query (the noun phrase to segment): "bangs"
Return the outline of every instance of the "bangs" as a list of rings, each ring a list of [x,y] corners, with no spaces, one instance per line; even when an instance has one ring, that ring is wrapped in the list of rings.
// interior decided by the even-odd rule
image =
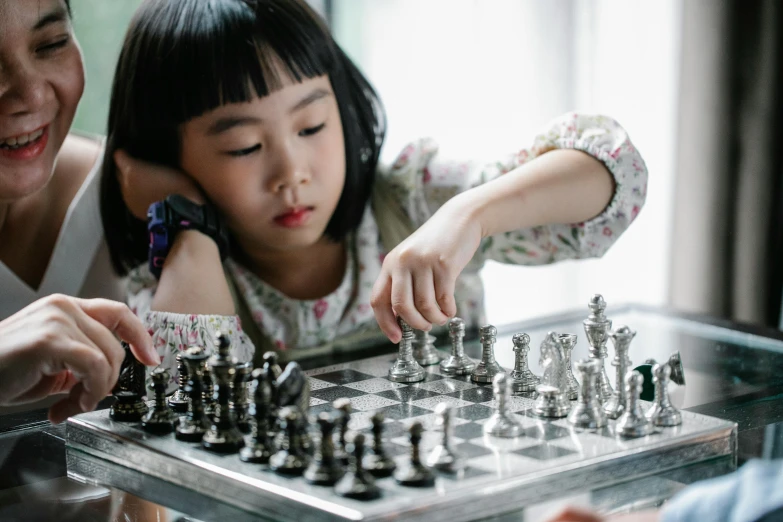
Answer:
[[[149,103],[154,114],[170,125],[178,125],[225,104],[247,102],[280,89],[285,79],[279,76],[281,72],[297,82],[334,72],[336,61],[334,49],[327,29],[295,2],[262,2],[264,8],[249,0],[181,0],[148,2],[139,14],[138,33],[139,57],[132,62],[152,65],[142,67],[149,76],[147,81],[137,83],[137,96]]]

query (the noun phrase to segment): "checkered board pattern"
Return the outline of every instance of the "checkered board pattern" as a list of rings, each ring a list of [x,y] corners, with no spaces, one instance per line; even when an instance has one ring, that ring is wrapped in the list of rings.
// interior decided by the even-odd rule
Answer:
[[[158,436],[147,434],[136,425],[111,421],[105,411],[88,413],[69,420],[66,437],[70,448],[146,473],[257,513],[263,513],[275,520],[422,520],[472,520],[505,513],[570,492],[610,485],[735,453],[736,424],[684,411],[682,424],[639,439],[620,439],[613,434],[613,424],[597,432],[576,431],[565,419],[549,420],[536,418],[532,413],[533,399],[509,397],[509,407],[525,428],[522,436],[510,440],[484,436],[482,426],[495,407],[491,386],[474,384],[468,377],[449,377],[439,373],[439,366],[429,366],[424,381],[408,384],[394,383],[386,378],[393,354],[307,371],[311,387],[311,415],[331,410],[334,399],[348,397],[353,407],[349,428],[369,433],[371,415],[378,410],[385,414],[384,442],[386,451],[402,466],[409,457],[408,427],[415,419],[425,426],[421,447],[423,457],[443,436],[435,430],[435,407],[443,401],[453,405],[454,446],[466,459],[466,469],[458,475],[438,474],[434,488],[401,487],[390,477],[375,481],[382,491],[381,499],[366,502],[338,497],[331,488],[309,485],[300,477],[282,477],[259,465],[244,463],[235,455],[215,455],[196,445],[176,441],[172,435]]]

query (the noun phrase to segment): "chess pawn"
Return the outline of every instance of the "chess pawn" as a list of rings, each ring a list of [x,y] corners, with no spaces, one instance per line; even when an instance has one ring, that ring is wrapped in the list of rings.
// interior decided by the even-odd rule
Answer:
[[[607,424],[607,417],[596,397],[597,378],[599,369],[597,360],[592,359],[578,361],[576,365],[581,377],[581,386],[577,404],[568,416],[568,422],[577,428],[586,429],[595,429],[603,427]]]
[[[488,420],[484,423],[483,430],[484,433],[492,436],[504,438],[511,438],[519,436],[523,430],[522,425],[515,419],[511,415],[508,411],[507,401],[508,397],[511,393],[511,384],[505,373],[499,373],[494,377],[493,384],[494,397],[496,404],[496,410]]]
[[[384,415],[380,412],[376,412],[371,418],[373,438],[373,445],[370,453],[364,459],[364,467],[372,474],[376,477],[386,477],[391,475],[396,467],[394,460],[387,455],[383,447],[382,435],[384,419]]]
[[[188,381],[185,387],[185,391],[189,397],[188,411],[185,416],[181,417],[175,436],[177,440],[189,442],[200,442],[211,424],[204,408],[203,400],[204,392],[202,378],[204,363],[208,357],[201,347],[191,347],[181,354],[187,368]]]
[[[381,494],[380,490],[377,486],[373,477],[363,467],[363,460],[365,436],[360,433],[354,433],[350,438],[348,448],[351,454],[350,464],[348,470],[335,486],[335,493],[344,497],[362,500],[369,500],[379,498]]]
[[[646,414],[647,419],[651,421],[654,426],[665,427],[671,427],[679,425],[682,423],[681,413],[671,404],[668,392],[668,385],[671,373],[671,366],[668,364],[655,364],[653,367],[653,378],[655,385],[655,400]]]
[[[513,348],[515,355],[515,365],[514,370],[510,373],[511,385],[511,390],[513,394],[523,394],[533,392],[540,383],[540,378],[534,374],[529,368],[528,361],[528,357],[530,338],[528,334],[524,333],[519,333],[512,336]]]
[[[617,422],[616,429],[617,434],[624,437],[643,437],[653,432],[653,424],[646,418],[641,409],[639,402],[639,397],[643,383],[643,377],[639,372],[631,370],[627,373],[625,378],[626,398],[626,407],[624,412],[619,418]]]
[[[402,331],[402,337],[400,342],[398,355],[388,372],[388,379],[394,382],[410,383],[424,380],[425,376],[425,371],[412,355],[412,342],[414,338],[414,334],[412,328],[398,315],[397,320],[399,326]]]
[[[447,358],[441,361],[440,366],[441,372],[447,375],[466,375],[471,373],[476,367],[476,362],[465,355],[463,341],[465,334],[465,325],[462,319],[455,317],[450,320],[448,325],[452,348],[451,355]]]
[[[573,334],[560,334],[559,338],[562,345],[565,356],[565,367],[568,387],[566,393],[568,400],[575,400],[578,398],[579,388],[579,384],[573,373],[571,360],[573,348],[574,348],[577,342],[577,335]]]
[[[249,402],[248,384],[253,368],[251,362],[243,362],[237,363],[235,376],[232,385],[231,399],[229,403],[229,409],[234,418],[238,429],[243,433],[247,434],[251,432],[250,419],[248,412]]]
[[[431,470],[421,462],[419,445],[422,437],[423,427],[420,421],[414,421],[411,425],[409,429],[411,449],[410,460],[407,466],[397,468],[393,475],[397,483],[404,486],[423,487],[430,487],[434,485],[435,477]]]
[[[209,366],[209,354],[206,359],[203,361],[200,373],[203,385],[203,405],[205,413],[209,418],[213,418],[215,407],[215,389]]]
[[[494,354],[494,346],[496,339],[497,329],[491,325],[486,325],[479,328],[480,341],[482,346],[482,358],[471,374],[471,381],[486,384],[493,382],[495,375],[506,372],[496,361]]]
[[[279,363],[279,357],[277,353],[273,351],[268,351],[263,354],[263,366],[268,366],[272,379],[275,380],[282,374],[282,369]]]
[[[428,333],[427,331],[414,330],[414,340],[412,341],[413,353],[414,359],[422,366],[428,366],[438,364],[441,359],[440,355],[434,345],[436,338]]]
[[[168,405],[172,411],[179,413],[183,413],[187,412],[188,404],[188,397],[185,391],[185,387],[187,382],[187,368],[182,357],[182,353],[180,352],[176,354],[177,379],[178,389],[167,400]]]
[[[589,302],[588,307],[591,312],[587,319],[582,321],[589,345],[589,357],[593,359],[599,360],[599,373],[598,382],[600,394],[600,400],[603,402],[611,398],[613,391],[603,362],[608,355],[606,344],[611,327],[611,322],[604,314],[606,307],[606,303],[600,294],[594,294]]]
[[[162,368],[157,368],[151,372],[151,377],[152,383],[150,387],[154,392],[155,398],[153,407],[142,419],[142,427],[145,431],[156,434],[164,434],[171,433],[174,429],[174,424],[177,418],[174,413],[167,405],[165,394],[170,376],[169,372]]]
[[[350,462],[350,457],[346,449],[347,442],[346,437],[350,420],[350,416],[352,412],[352,407],[349,399],[345,398],[341,398],[333,401],[333,407],[335,411],[335,427],[338,437],[338,444],[335,450],[335,458],[339,461],[346,465]]]
[[[437,425],[440,429],[442,433],[441,442],[433,448],[429,454],[427,461],[427,465],[437,470],[449,473],[457,473],[465,467],[465,463],[464,459],[452,446],[453,433],[451,420],[453,413],[453,407],[447,403],[441,403],[437,405],[435,412],[437,415]]]
[[[616,367],[616,380],[615,389],[611,397],[604,403],[603,408],[607,416],[612,419],[617,419],[624,412],[626,404],[626,392],[624,380],[625,376],[632,365],[632,363],[628,355],[631,342],[637,333],[624,326],[622,326],[609,334],[615,347],[615,357],[611,364]]]
[[[305,471],[304,477],[307,482],[317,485],[333,485],[343,476],[344,472],[340,462],[335,457],[333,438],[333,432],[335,425],[330,415],[326,412],[321,412],[316,421],[321,433],[321,437],[318,450],[314,459]]]
[[[220,453],[236,453],[244,444],[243,435],[238,429],[229,407],[232,386],[236,373],[236,360],[230,354],[230,341],[226,335],[219,333],[216,340],[217,352],[210,358],[209,366],[213,381],[215,406],[211,425],[202,439],[202,446],[206,449]]]
[[[300,423],[298,410],[296,407],[286,406],[280,410],[279,414],[283,437],[278,451],[272,455],[269,461],[269,466],[271,470],[284,475],[300,475],[304,472],[308,465],[310,457],[304,450],[299,439],[299,427]]]
[[[270,377],[267,369],[260,368],[253,371],[251,375],[250,395],[252,399],[248,408],[248,413],[253,422],[251,422],[251,432],[240,452],[240,460],[247,462],[263,464],[268,462],[274,450],[273,442],[269,436],[268,415],[272,399]]]

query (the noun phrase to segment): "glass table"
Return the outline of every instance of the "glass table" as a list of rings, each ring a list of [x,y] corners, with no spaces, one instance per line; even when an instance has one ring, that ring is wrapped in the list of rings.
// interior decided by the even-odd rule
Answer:
[[[629,352],[635,366],[649,359],[665,361],[672,352],[680,351],[687,384],[671,388],[673,403],[685,409],[738,423],[738,451],[736,460],[723,458],[608,487],[585,490],[504,516],[501,520],[537,520],[561,504],[587,505],[606,513],[631,511],[660,505],[689,483],[730,472],[750,458],[783,458],[783,374],[783,332],[655,308],[627,305],[606,311],[615,328],[625,325],[638,332]],[[0,520],[152,521],[221,520],[264,520],[260,515],[249,513],[163,481],[120,466],[98,462],[90,479],[77,481],[68,476],[64,427],[48,424],[45,411],[33,411],[0,416]],[[539,362],[535,349],[548,331],[579,334],[580,340],[573,352],[573,362],[588,356],[581,322],[587,315],[581,310],[498,327],[495,355],[502,367],[513,368],[512,334],[525,331],[532,338],[530,364],[535,371]],[[394,351],[396,347],[386,344],[328,357],[319,357],[300,362],[307,369]],[[475,338],[465,340],[466,354],[479,358],[481,348]],[[441,336],[438,347],[448,347]],[[98,407],[108,407],[107,399]],[[606,368],[612,377],[611,365]]]

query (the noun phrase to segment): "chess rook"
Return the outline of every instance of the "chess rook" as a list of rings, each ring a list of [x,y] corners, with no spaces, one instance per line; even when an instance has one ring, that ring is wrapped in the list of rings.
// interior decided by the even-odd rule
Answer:
[[[616,431],[618,435],[629,438],[646,436],[653,432],[653,425],[645,416],[642,412],[639,402],[639,397],[643,383],[643,376],[637,371],[632,370],[627,373],[625,378],[626,398],[626,407],[624,413],[619,417],[616,427]]]
[[[151,372],[151,378],[152,382],[150,388],[153,390],[155,398],[154,405],[142,419],[142,428],[146,431],[156,434],[166,434],[171,433],[174,429],[174,424],[177,418],[173,411],[167,405],[165,394],[170,377],[169,372],[162,368],[157,368]]]
[[[441,371],[447,375],[468,375],[475,369],[476,365],[475,361],[465,355],[463,341],[465,334],[465,325],[462,319],[455,317],[450,320],[448,324],[450,340],[452,348],[450,356],[441,361],[440,366]]]
[[[412,342],[414,338],[414,334],[412,328],[398,315],[397,320],[399,326],[402,331],[402,337],[400,342],[398,355],[388,372],[388,379],[394,382],[410,383],[424,380],[425,376],[425,371],[421,365],[417,362],[412,353]]]
[[[615,356],[612,362],[616,369],[616,379],[615,389],[612,395],[604,404],[603,408],[607,416],[612,419],[616,419],[620,417],[624,411],[626,406],[626,390],[624,380],[626,374],[632,367],[632,363],[628,355],[631,342],[637,333],[625,326],[621,326],[615,331],[609,334],[615,347]]]
[[[646,415],[647,419],[651,421],[654,426],[665,427],[671,427],[680,425],[682,421],[681,413],[670,402],[668,391],[668,385],[671,373],[671,366],[668,364],[655,364],[653,367],[653,380],[655,384],[655,399],[652,406],[648,411]]]
[[[326,412],[321,412],[316,421],[318,425],[321,436],[318,450],[314,459],[305,471],[304,476],[305,480],[311,484],[331,486],[335,484],[343,475],[344,471],[340,462],[335,456],[335,451],[333,440],[333,433],[335,424],[330,415]]]
[[[240,452],[241,461],[263,464],[268,462],[274,450],[273,442],[269,435],[268,419],[272,398],[270,378],[267,368],[254,369],[251,375],[250,395],[252,399],[248,408],[248,414],[252,420],[250,435],[247,439],[245,445]]]
[[[374,478],[363,468],[363,460],[365,436],[360,433],[351,434],[348,448],[351,454],[350,465],[348,471],[339,481],[335,486],[335,493],[344,497],[362,500],[372,500],[380,497],[381,493],[375,482]]]
[[[603,427],[607,424],[607,417],[597,399],[596,392],[598,372],[599,371],[598,362],[593,359],[578,361],[576,365],[581,377],[581,385],[577,404],[568,415],[568,422],[577,428],[586,429],[595,429]]]
[[[413,353],[414,359],[422,366],[431,366],[439,363],[441,359],[440,355],[434,345],[436,338],[425,331],[418,330],[414,330],[414,340],[412,341]]]
[[[535,391],[537,385],[540,384],[540,378],[534,374],[529,368],[528,361],[528,357],[530,338],[527,333],[517,333],[512,338],[513,346],[513,350],[515,354],[515,365],[514,370],[510,373],[511,387],[512,394],[527,394]]]
[[[575,400],[578,398],[579,388],[579,384],[573,374],[571,356],[572,358],[572,352],[577,342],[577,334],[560,334],[559,338],[563,347],[565,358],[565,365],[567,381],[568,385],[566,395],[569,400]]]
[[[471,381],[485,384],[492,383],[495,376],[499,373],[504,373],[504,369],[496,362],[494,352],[494,346],[496,339],[497,329],[491,325],[486,325],[479,328],[480,341],[482,346],[482,358],[471,374]]]
[[[235,378],[237,361],[230,354],[230,341],[226,335],[219,333],[216,340],[217,352],[209,359],[209,367],[213,381],[215,406],[211,425],[202,439],[202,446],[206,449],[220,453],[236,453],[244,444],[243,436],[237,427],[229,407],[233,382]]]
[[[431,450],[427,459],[427,465],[437,470],[449,473],[456,473],[465,468],[464,458],[456,451],[452,445],[453,434],[452,423],[453,407],[447,403],[439,403],[436,408],[435,412],[437,415],[437,424],[442,432],[442,437],[440,443]]]
[[[435,477],[432,471],[422,463],[420,456],[420,445],[423,429],[421,422],[415,420],[409,428],[411,453],[410,454],[410,459],[406,466],[397,468],[393,475],[398,484],[405,486],[418,487],[432,487],[435,481]]]
[[[493,390],[496,406],[496,410],[488,420],[483,424],[483,432],[488,435],[504,438],[511,438],[519,436],[522,432],[523,428],[521,424],[509,413],[508,408],[507,400],[511,393],[511,385],[505,373],[498,373],[493,380]]]
[[[167,399],[168,406],[175,412],[180,413],[186,413],[188,406],[188,397],[185,391],[185,387],[187,383],[187,367],[182,357],[182,351],[176,354],[177,378],[178,388],[172,396]]]
[[[611,322],[604,314],[606,307],[606,303],[600,294],[594,294],[588,305],[591,314],[583,322],[584,329],[589,343],[589,357],[598,360],[600,369],[598,382],[600,394],[600,400],[603,402],[611,398],[613,391],[604,365],[604,361],[608,354],[606,344],[611,327]]]
[[[371,418],[373,438],[373,443],[370,454],[364,457],[364,468],[376,477],[386,477],[391,475],[396,468],[396,464],[393,459],[388,456],[384,450],[382,436],[384,419],[384,415],[380,412],[376,412]]]
[[[181,356],[187,367],[188,380],[185,390],[189,398],[188,410],[185,416],[180,418],[180,422],[176,429],[176,439],[188,442],[200,442],[211,424],[205,410],[203,401],[204,393],[202,374],[205,361],[209,358],[201,347],[190,347]]]

